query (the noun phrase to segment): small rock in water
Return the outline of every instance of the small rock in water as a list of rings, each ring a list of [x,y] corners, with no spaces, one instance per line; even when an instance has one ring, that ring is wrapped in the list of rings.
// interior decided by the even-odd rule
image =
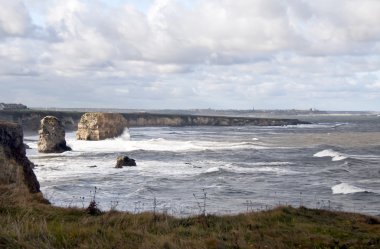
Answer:
[[[118,156],[117,158],[117,162],[115,168],[122,168],[124,166],[136,166],[136,164],[135,160],[130,158],[127,156]]]
[[[96,168],[98,166],[96,165],[92,165],[87,167],[91,168]]]

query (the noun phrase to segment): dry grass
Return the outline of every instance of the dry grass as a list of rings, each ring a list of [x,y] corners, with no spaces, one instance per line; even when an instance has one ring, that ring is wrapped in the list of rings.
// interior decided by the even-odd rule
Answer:
[[[15,204],[0,198],[0,248],[117,248],[146,249],[163,248],[167,249],[206,248],[229,248],[233,249],[244,248],[380,248],[380,223],[377,218],[354,214],[302,208],[280,207],[273,210],[263,212],[242,214],[231,216],[201,216],[185,218],[177,218],[151,213],[133,214],[113,211],[94,216],[87,213],[85,209],[51,207],[45,204],[31,202],[20,204]]]

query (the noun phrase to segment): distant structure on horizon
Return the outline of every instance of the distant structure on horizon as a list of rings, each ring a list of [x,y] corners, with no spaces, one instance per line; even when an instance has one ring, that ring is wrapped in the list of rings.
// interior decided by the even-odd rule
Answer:
[[[24,110],[29,108],[26,105],[13,103],[0,103],[0,110]]]

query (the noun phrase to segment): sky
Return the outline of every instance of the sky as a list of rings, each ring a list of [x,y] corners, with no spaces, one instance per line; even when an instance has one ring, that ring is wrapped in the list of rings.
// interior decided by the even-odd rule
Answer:
[[[187,109],[202,108],[225,109],[288,109],[357,110],[380,111],[380,1],[374,0],[155,0],[0,0],[0,102],[21,103],[34,107],[83,107],[161,109]]]

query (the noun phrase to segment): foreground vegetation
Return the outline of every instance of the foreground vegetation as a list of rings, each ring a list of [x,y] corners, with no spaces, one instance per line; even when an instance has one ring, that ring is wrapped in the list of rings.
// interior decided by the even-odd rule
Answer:
[[[201,216],[185,218],[174,218],[160,214],[148,213],[134,214],[114,211],[93,215],[89,214],[88,210],[83,209],[63,208],[53,207],[46,204],[26,202],[15,204],[0,199],[0,248],[129,248],[133,249],[140,248],[152,249],[157,248],[195,248],[199,249],[206,248],[317,248],[380,248],[380,222],[378,218],[356,214],[288,207],[279,207],[273,210],[254,213],[248,213],[231,216]]]

